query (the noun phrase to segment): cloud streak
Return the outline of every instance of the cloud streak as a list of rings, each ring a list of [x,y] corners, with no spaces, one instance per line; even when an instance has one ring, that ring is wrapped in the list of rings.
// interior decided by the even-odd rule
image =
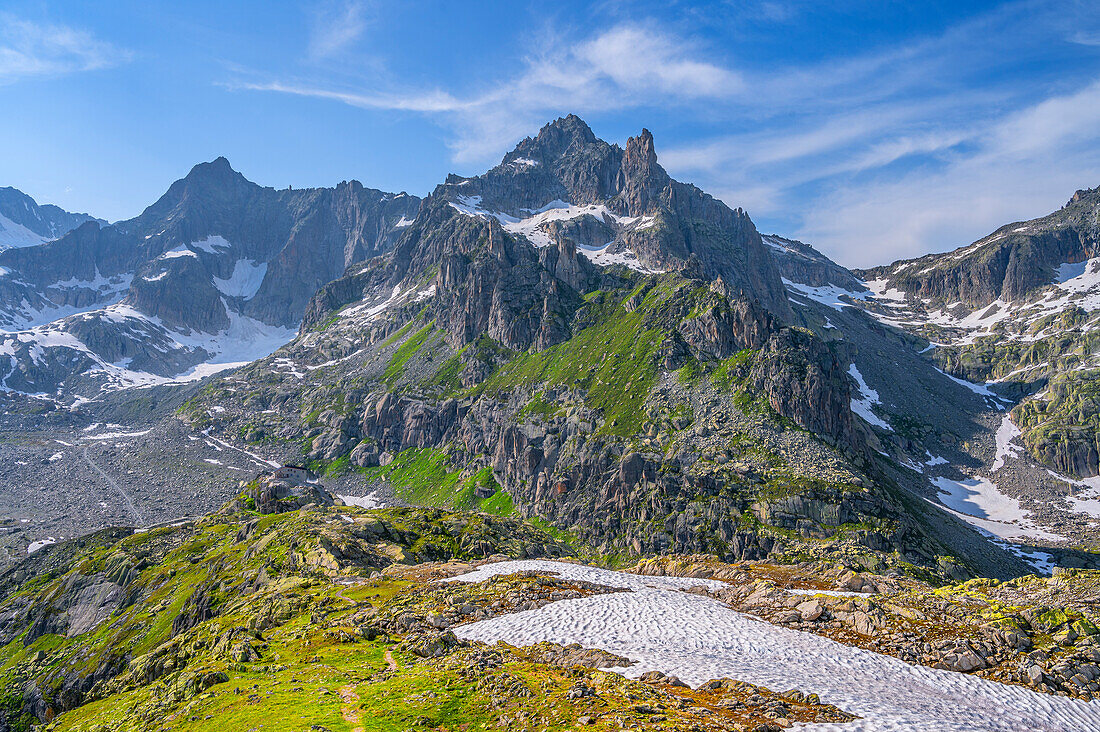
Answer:
[[[61,25],[40,24],[21,19],[9,13],[0,13],[0,83],[11,83],[25,79],[49,77],[109,68],[129,61],[130,54],[81,30]]]
[[[658,100],[682,103],[725,99],[744,90],[744,82],[739,73],[701,58],[703,54],[694,44],[649,24],[619,24],[601,33],[571,44],[548,42],[525,58],[517,74],[489,87],[462,95],[436,90],[407,90],[395,92],[340,90],[319,83],[275,81],[239,83],[229,86],[338,101],[366,109],[420,112],[435,115],[455,132],[451,145],[456,163],[480,162],[501,153],[501,144],[509,144],[544,122],[547,115],[570,111],[582,114],[633,109]]]
[[[329,2],[321,6],[314,14],[309,43],[309,54],[312,59],[317,60],[325,59],[342,53],[360,39],[367,27],[368,6],[360,0],[346,0],[342,2]]]

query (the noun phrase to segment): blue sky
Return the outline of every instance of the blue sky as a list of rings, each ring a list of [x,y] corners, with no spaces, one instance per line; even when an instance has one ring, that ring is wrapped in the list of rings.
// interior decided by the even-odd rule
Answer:
[[[1077,188],[1100,186],[1100,2],[812,2],[777,0],[737,2],[452,2],[345,0],[310,2],[63,2],[4,0],[0,13],[0,185],[14,185],[40,200],[114,220],[136,215],[197,162],[224,155],[249,179],[275,187],[329,185],[353,177],[372,187],[425,194],[449,172],[475,174],[491,166],[518,140],[563,113],[580,113],[600,137],[620,143],[644,126],[653,131],[660,160],[672,174],[748,211],[761,230],[801,238],[848,266],[865,266],[966,244],[1003,223],[1044,214],[1062,205]]]

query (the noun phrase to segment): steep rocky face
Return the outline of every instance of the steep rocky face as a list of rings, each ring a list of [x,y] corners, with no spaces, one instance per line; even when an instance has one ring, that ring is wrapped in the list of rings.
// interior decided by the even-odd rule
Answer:
[[[858,438],[850,407],[851,397],[845,362],[841,360],[835,350],[806,331],[788,327],[769,338],[749,376],[755,390],[765,395],[769,403],[779,414],[790,419],[803,428],[843,445],[854,446],[858,451],[866,448]]]
[[[808,331],[783,327],[763,308],[730,292],[723,282],[595,270],[593,289],[581,294],[559,281],[541,289],[537,298],[518,292],[503,298],[501,284],[518,275],[507,266],[553,281],[554,275],[529,244],[505,232],[496,220],[450,213],[444,205],[431,244],[443,263],[435,272],[423,262],[408,265],[432,238],[414,226],[393,253],[409,274],[394,284],[386,261],[363,266],[321,291],[299,338],[276,354],[212,385],[184,409],[185,418],[197,427],[244,435],[259,448],[278,444],[305,445],[303,458],[321,469],[334,464],[378,476],[417,501],[457,501],[467,490],[433,488],[437,481],[469,481],[469,501],[506,501],[523,515],[544,518],[605,550],[630,552],[705,551],[736,559],[782,556],[810,543],[847,556],[879,552],[930,567],[945,550],[930,531],[876,486],[862,429],[855,427],[845,361]],[[454,327],[472,308],[482,308],[480,333]],[[484,291],[478,283],[491,283],[494,296],[463,294]],[[508,319],[487,318],[504,303]],[[548,304],[554,289],[569,296]]]
[[[28,195],[12,187],[0,188],[0,250],[37,245],[60,237],[88,221],[100,221],[87,214],[71,213],[51,204],[39,205]]]
[[[588,126],[574,115],[547,124],[536,137],[523,140],[497,167],[474,179],[452,176],[432,195],[450,201],[467,215],[497,218],[509,232],[525,234],[537,247],[569,237],[583,256],[598,264],[620,263],[645,271],[676,271],[706,279],[722,277],[732,289],[759,302],[784,321],[791,317],[776,264],[748,216],[740,209],[734,210],[695,187],[672,180],[658,162],[653,138],[647,129],[629,139],[625,150],[597,139]],[[588,223],[567,225],[588,218]]]
[[[1,337],[14,358],[5,383],[11,388],[60,396],[177,378],[205,363],[232,364],[262,356],[290,338],[316,289],[340,276],[349,265],[385,252],[416,216],[419,198],[369,189],[352,180],[331,189],[276,190],[251,183],[221,158],[197,166],[137,218],[107,226],[89,221],[53,243],[0,252],[0,325],[13,333]]]

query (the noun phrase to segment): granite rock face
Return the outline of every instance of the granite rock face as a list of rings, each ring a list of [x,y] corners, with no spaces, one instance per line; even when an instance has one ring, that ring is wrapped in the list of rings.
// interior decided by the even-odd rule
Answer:
[[[809,245],[799,241],[772,234],[763,236],[764,243],[770,248],[784,279],[813,287],[833,286],[852,292],[860,292],[866,290],[866,286],[849,270],[839,265]]]
[[[888,285],[918,299],[930,299],[939,303],[962,303],[975,308],[987,305],[998,299],[1013,301],[1024,299],[1036,289],[1055,281],[1060,265],[1083,262],[1096,255],[1100,240],[1100,188],[1077,191],[1062,209],[1043,217],[1029,221],[1007,224],[984,238],[947,255],[936,254],[858,272],[866,280],[885,278]]]
[[[471,178],[451,176],[434,194],[449,200],[477,201],[477,206],[486,213],[521,219],[564,205],[603,207],[617,218],[616,235],[608,239],[606,230],[598,232],[599,239],[576,235],[575,243],[594,249],[628,250],[636,256],[640,264],[651,269],[680,271],[709,279],[720,276],[734,289],[759,302],[783,320],[789,319],[790,312],[775,263],[747,214],[740,209],[734,210],[694,186],[672,180],[658,162],[653,137],[647,129],[628,139],[625,149],[598,139],[581,119],[572,114],[545,125],[536,137],[525,139],[494,168],[483,175]],[[611,218],[598,212],[595,218],[607,222]]]

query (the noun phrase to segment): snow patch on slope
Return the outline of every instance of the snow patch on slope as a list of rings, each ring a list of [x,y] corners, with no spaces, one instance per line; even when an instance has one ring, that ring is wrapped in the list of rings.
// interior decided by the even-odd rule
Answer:
[[[981,476],[975,476],[958,481],[943,477],[932,478],[932,482],[938,490],[940,502],[955,515],[974,526],[1002,539],[1018,539],[1027,538],[1060,541],[1065,538],[1034,525],[1028,512],[1021,507],[1019,501],[1003,494],[993,482]]]
[[[848,374],[855,380],[861,398],[851,398],[851,409],[866,421],[873,425],[889,431],[893,431],[892,427],[873,412],[872,406],[882,403],[876,390],[870,388],[854,363],[849,366]]]
[[[238,297],[248,300],[255,296],[263,282],[268,267],[268,263],[259,263],[253,260],[240,259],[235,262],[234,269],[229,278],[225,279],[214,277],[213,282],[216,288],[225,295],[233,297]]]
[[[0,251],[11,248],[21,248],[38,245],[50,240],[0,214]]]
[[[996,433],[996,448],[995,459],[991,469],[995,472],[1005,465],[1005,459],[1018,457],[1023,448],[1012,442],[1023,433],[1012,421],[1011,415],[1006,413]]]
[[[783,278],[783,282],[787,289],[793,293],[825,305],[837,311],[841,311],[846,307],[853,307],[852,303],[845,300],[860,301],[865,300],[872,294],[868,292],[855,292],[831,285],[815,287],[799,283]]]
[[[552,603],[540,609],[510,614],[454,628],[459,637],[491,643],[501,640],[520,647],[546,641],[603,649],[637,661],[632,667],[613,670],[635,679],[649,669],[675,675],[694,687],[711,678],[729,677],[779,690],[795,688],[820,695],[822,700],[863,718],[850,723],[812,725],[814,731],[917,732],[990,731],[1096,729],[1100,724],[1100,705],[1038,693],[1019,686],[1004,685],[975,676],[914,665],[812,634],[779,627],[737,612],[715,600],[679,591],[688,586],[720,587],[722,583],[705,580],[639,576],[578,565],[545,561],[517,561],[486,565],[455,580],[475,583],[496,575],[531,570],[555,573],[567,578],[630,590]]]
[[[213,235],[192,243],[190,246],[210,254],[217,255],[225,253],[217,250],[220,248],[225,249],[233,247],[226,239],[218,235]]]
[[[520,218],[501,212],[491,212],[482,208],[482,197],[476,195],[459,197],[449,205],[465,215],[498,220],[507,232],[524,236],[537,248],[551,247],[555,242],[543,227],[550,222],[571,220],[584,216],[592,216],[621,230],[629,229],[636,231],[647,229],[655,225],[655,217],[626,217],[617,215],[601,204],[576,206],[561,200],[555,200],[537,209],[523,209],[520,213],[530,213],[528,217]],[[635,252],[628,248],[615,246],[616,242],[612,241],[600,246],[578,245],[577,251],[598,266],[623,265],[638,271],[651,274],[660,271],[641,264]]]

